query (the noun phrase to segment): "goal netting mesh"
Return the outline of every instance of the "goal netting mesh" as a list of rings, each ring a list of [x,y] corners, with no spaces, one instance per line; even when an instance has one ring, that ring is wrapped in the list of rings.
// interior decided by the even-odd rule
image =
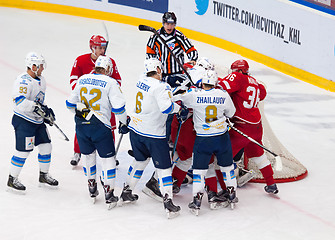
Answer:
[[[283,182],[287,182],[296,181],[302,179],[307,176],[308,171],[307,171],[306,167],[301,164],[281,143],[277,138],[273,132],[268,121],[265,116],[264,111],[264,106],[262,102],[259,106],[261,111],[262,116],[263,132],[263,142],[264,146],[273,152],[280,156],[282,163],[282,169],[277,171],[276,166],[276,161],[274,156],[266,151],[265,150],[267,157],[270,161],[274,171],[274,178],[277,183]],[[255,171],[256,175],[252,181],[255,182],[265,182],[264,178],[253,161],[249,161],[246,159],[244,159],[244,164],[249,170],[251,169]]]

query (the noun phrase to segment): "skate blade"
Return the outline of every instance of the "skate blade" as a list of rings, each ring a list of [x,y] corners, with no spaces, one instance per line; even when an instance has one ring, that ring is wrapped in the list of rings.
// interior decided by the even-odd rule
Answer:
[[[95,204],[96,202],[96,195],[95,197],[91,197],[92,204]]]
[[[137,200],[133,201],[123,201],[122,198],[119,202],[118,200],[118,204],[121,208],[123,205],[127,205],[134,204],[138,201]]]
[[[268,196],[275,199],[280,199],[279,195],[277,194],[279,193],[274,194],[276,193],[268,193]]]
[[[238,178],[237,182],[237,186],[240,188],[250,181],[251,180],[253,179],[256,174],[255,172],[251,170],[249,173],[247,173],[241,177]]]
[[[111,203],[107,203],[107,210],[110,210],[117,206],[117,202],[113,202]]]
[[[198,216],[199,214],[200,209],[196,209],[190,208],[190,211],[193,215]]]
[[[215,210],[223,208],[225,208],[230,204],[227,202],[223,202],[221,203],[210,203],[209,206],[211,210]]]
[[[148,188],[146,187],[145,186],[142,190],[143,193],[147,195],[147,196],[160,202],[163,202],[163,198],[158,196],[152,191]]]
[[[230,202],[229,205],[231,210],[234,210],[236,206],[235,207],[236,203],[234,202]]]
[[[42,183],[40,181],[38,186],[41,188],[43,188],[53,190],[57,190],[58,189],[58,185],[56,186],[50,185],[46,183]]]
[[[24,190],[18,190],[11,187],[8,187],[8,185],[6,190],[7,192],[19,195],[25,195],[26,193],[26,191]]]
[[[172,212],[168,210],[166,210],[167,218],[170,219],[176,218],[176,217],[180,215],[180,211],[176,212]]]

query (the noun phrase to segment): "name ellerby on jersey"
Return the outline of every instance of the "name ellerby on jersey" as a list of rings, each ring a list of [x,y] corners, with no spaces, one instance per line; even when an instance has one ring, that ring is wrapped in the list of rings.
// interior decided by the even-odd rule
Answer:
[[[148,92],[148,91],[150,88],[151,87],[147,85],[142,82],[138,82],[137,85],[137,87],[147,92]]]
[[[96,86],[99,86],[104,88],[106,86],[107,82],[105,81],[100,80],[96,79],[86,78],[82,78],[84,79],[80,79],[79,84],[81,85],[88,84]]]
[[[224,104],[225,100],[225,98],[221,97],[197,97],[197,103],[216,104]]]

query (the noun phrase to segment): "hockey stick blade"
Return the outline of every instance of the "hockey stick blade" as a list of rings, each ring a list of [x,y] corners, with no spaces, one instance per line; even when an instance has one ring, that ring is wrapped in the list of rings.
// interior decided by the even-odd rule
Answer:
[[[283,166],[281,157],[278,155],[275,157],[275,167],[276,171],[281,171],[283,170]]]
[[[139,25],[138,28],[140,31],[149,31],[155,33],[156,31],[157,30],[152,27],[144,25]]]
[[[56,123],[53,123],[53,124],[59,131],[63,136],[64,138],[64,140],[69,141],[69,139],[65,134],[59,127]]]

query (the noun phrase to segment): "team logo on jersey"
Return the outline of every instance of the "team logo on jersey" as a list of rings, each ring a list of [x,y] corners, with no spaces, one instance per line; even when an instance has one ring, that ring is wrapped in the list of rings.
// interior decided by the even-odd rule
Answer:
[[[35,138],[35,136],[31,137],[26,137],[25,140],[25,149],[28,150],[33,150],[34,146]]]
[[[167,43],[167,44],[171,51],[172,50],[175,48],[175,44],[173,43]]]
[[[194,12],[199,15],[203,15],[207,12],[209,4],[209,0],[195,0],[197,11]]]
[[[35,100],[35,102],[39,102],[39,103],[43,104],[45,97],[45,93],[41,91],[36,95]]]

